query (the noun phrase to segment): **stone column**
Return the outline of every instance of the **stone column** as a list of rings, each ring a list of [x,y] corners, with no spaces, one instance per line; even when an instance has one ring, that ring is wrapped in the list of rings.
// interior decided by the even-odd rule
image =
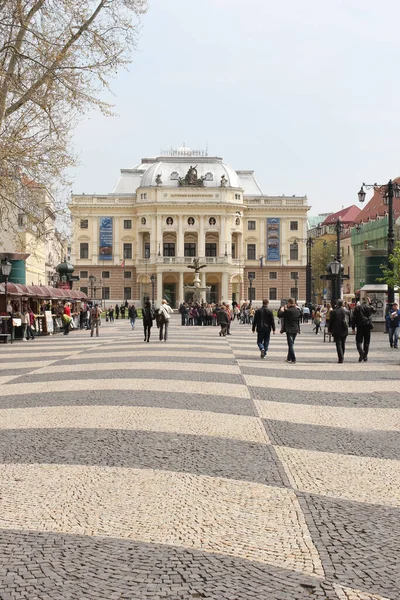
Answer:
[[[156,301],[157,307],[159,307],[163,298],[163,289],[162,285],[163,277],[163,273],[161,272],[157,272],[157,284],[156,297]]]
[[[98,263],[99,243],[99,224],[100,222],[98,217],[94,217],[93,219],[92,242],[92,264],[95,265],[100,264]]]
[[[232,250],[232,238],[230,222],[230,218],[226,216],[225,221],[225,234],[224,253],[225,256],[225,243],[226,245],[226,251],[228,256],[231,256]]]
[[[178,294],[178,300],[179,306],[184,300],[184,275],[182,271],[180,271],[179,274]]]
[[[160,251],[161,253],[162,241],[163,243],[162,236],[162,216],[158,214],[157,219],[157,226],[156,245],[156,255],[158,255],[158,249],[160,246]]]
[[[229,302],[228,293],[228,284],[229,280],[228,279],[229,275],[227,272],[223,272],[222,275],[222,281],[221,300],[224,302]]]
[[[151,218],[150,239],[150,252],[151,262],[155,262],[155,258],[157,254],[157,229],[156,216],[153,215]]]
[[[120,222],[121,218],[119,217],[114,217],[113,221],[114,226],[113,233],[113,261],[114,265],[120,265],[121,260],[120,255],[121,246],[120,239]]]
[[[204,258],[205,256],[205,216],[201,214],[200,219],[199,233],[198,244],[198,251],[197,253],[199,257]]]
[[[178,222],[177,243],[177,257],[183,258],[184,254],[184,243],[183,222],[183,215],[178,215]]]

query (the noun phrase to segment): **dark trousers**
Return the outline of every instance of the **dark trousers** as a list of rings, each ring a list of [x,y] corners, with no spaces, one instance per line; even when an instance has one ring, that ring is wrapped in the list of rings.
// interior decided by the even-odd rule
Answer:
[[[336,337],[335,340],[338,358],[339,362],[343,362],[345,351],[345,343],[347,335],[342,337]]]
[[[287,360],[290,361],[296,361],[296,359],[294,351],[294,344],[297,334],[298,333],[290,333],[286,333],[288,347],[288,351]]]
[[[164,339],[166,342],[167,338],[169,321],[167,320],[165,321],[160,323],[159,330],[159,339],[162,340]]]
[[[32,328],[30,325],[27,325],[26,334],[27,339],[34,339],[34,336]]]
[[[269,345],[271,331],[266,329],[262,329],[258,331],[257,332],[257,344],[260,351],[264,350],[266,354],[267,353]]]
[[[149,341],[151,332],[151,325],[148,323],[144,322],[143,324],[144,328],[144,338],[148,341]]]
[[[360,357],[366,357],[368,354],[370,343],[371,331],[369,328],[361,327],[357,327],[356,336],[356,344]]]

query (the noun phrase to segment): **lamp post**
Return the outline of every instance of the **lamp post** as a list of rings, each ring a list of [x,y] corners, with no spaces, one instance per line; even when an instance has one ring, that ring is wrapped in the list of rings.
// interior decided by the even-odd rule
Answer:
[[[294,299],[296,304],[297,304],[298,296],[298,273],[296,272],[292,275],[294,275],[293,280],[294,278],[295,286],[295,297]]]
[[[341,279],[342,273],[341,256],[340,239],[340,235],[343,229],[343,225],[338,218],[335,224],[336,240],[336,247],[337,245],[336,254],[336,258],[334,262],[338,262],[338,266],[336,265],[332,271],[332,275],[336,275],[336,298],[332,298],[332,303],[333,305],[333,300],[337,301],[341,296]],[[332,281],[332,296],[334,296],[333,291],[334,286]]]
[[[95,287],[94,289],[94,284],[96,280],[96,278],[92,273],[89,277],[89,280],[91,292],[91,300],[93,301],[93,294]]]
[[[151,286],[152,290],[152,308],[154,311],[154,297],[155,279],[156,279],[154,274],[153,273],[150,277]]]
[[[4,278],[5,288],[5,311],[7,314],[7,289],[8,279],[12,269],[12,265],[8,260],[6,256],[1,262],[1,268],[2,274]]]
[[[394,229],[393,206],[393,198],[400,198],[400,185],[396,182],[390,181],[385,185],[371,184],[367,184],[363,183],[359,192],[358,193],[358,198],[361,203],[365,202],[366,194],[364,188],[368,190],[372,189],[379,192],[383,198],[383,203],[388,206],[388,235],[387,239],[388,259],[388,267],[394,275],[393,269],[393,265],[390,259],[393,254],[395,242],[394,239]],[[388,285],[388,304],[390,309],[394,301],[394,288],[392,285]]]
[[[253,281],[255,277],[254,273],[249,271],[248,276],[250,288],[250,302],[252,302],[252,289]]]
[[[308,238],[304,239],[297,238],[293,245],[298,246],[298,242],[301,241],[306,243],[307,254],[306,273],[306,305],[311,309],[312,299],[312,247],[314,244],[314,240],[311,234]],[[321,227],[317,227],[317,236],[321,231]]]

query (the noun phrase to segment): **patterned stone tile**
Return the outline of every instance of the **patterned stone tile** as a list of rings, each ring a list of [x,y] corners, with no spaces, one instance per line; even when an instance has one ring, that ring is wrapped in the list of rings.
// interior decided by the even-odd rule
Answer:
[[[190,473],[262,483],[274,486],[286,486],[288,481],[274,450],[270,445],[206,436],[144,431],[129,431],[75,428],[77,429],[48,429],[0,430],[0,463],[44,463],[49,464],[96,465],[115,467],[138,468]]]
[[[357,429],[330,427],[273,420],[264,420],[268,435],[272,443],[277,445],[316,451],[343,454],[400,460],[400,432],[368,430],[359,431]]]
[[[383,431],[400,431],[400,408],[395,409],[383,408],[356,408],[307,405],[303,405],[279,402],[266,402],[257,400],[255,403],[259,414],[262,418],[314,425],[331,426],[339,428],[370,431],[375,429]]]
[[[344,455],[291,448],[280,446],[275,449],[285,468],[293,487],[301,491],[354,501],[383,505],[389,507],[400,507],[400,461],[375,458]]]
[[[343,393],[328,390],[323,393],[319,392],[296,390],[287,390],[273,389],[266,387],[252,387],[252,391],[253,397],[257,400],[265,400],[273,402],[282,402],[294,404],[304,404],[316,406],[360,407],[381,408],[399,408],[400,404],[400,393],[395,391],[358,394],[353,392]]]
[[[0,514],[0,529],[18,529],[22,530],[122,538],[148,543],[172,545],[254,561],[305,574],[319,577],[323,575],[322,567],[294,492],[287,489],[224,479],[142,469],[124,469],[62,465],[0,465],[0,477],[2,481],[2,510]]]
[[[0,429],[20,429],[71,428],[80,429],[91,428],[96,429],[150,431],[226,438],[261,444],[266,443],[268,439],[260,418],[234,415],[224,415],[223,420],[218,413],[209,412],[178,410],[161,408],[137,407],[93,406],[25,408],[3,410],[1,414]]]
[[[353,502],[300,493],[298,497],[314,543],[319,553],[327,579],[334,581],[340,581],[342,585],[372,593],[372,597],[388,596],[391,600],[399,597],[400,583],[400,509],[391,507]],[[354,595],[348,597],[357,600],[364,596],[356,596],[354,590]]]
[[[11,530],[0,532],[0,587],[14,600],[18,591],[34,580],[34,600],[46,600],[59,598],[58,593],[62,589],[63,599],[70,598],[74,600],[115,600],[158,600],[163,597],[172,600],[191,600],[203,598],[209,600],[311,600],[339,600],[331,584],[300,573],[257,562],[168,545],[149,544],[132,540]]]
[[[44,393],[27,393],[23,395],[9,395],[0,397],[0,409],[48,406],[81,406],[85,405],[136,406],[149,406],[200,411],[210,411],[218,413],[254,416],[255,412],[249,399],[235,398],[228,396],[209,396],[198,394],[192,394],[188,395],[184,392],[175,392],[136,390],[100,390],[86,390],[83,395],[80,391],[63,391]]]
[[[307,380],[299,380],[295,378],[289,378],[273,376],[245,375],[246,383],[251,387],[267,387],[285,390],[303,390],[317,391],[323,393],[326,391],[334,391],[344,393],[355,393],[359,394],[384,391],[391,392],[394,385],[391,380],[358,381],[351,379],[343,381],[330,378],[310,378]],[[294,364],[291,368],[296,369],[298,365]]]

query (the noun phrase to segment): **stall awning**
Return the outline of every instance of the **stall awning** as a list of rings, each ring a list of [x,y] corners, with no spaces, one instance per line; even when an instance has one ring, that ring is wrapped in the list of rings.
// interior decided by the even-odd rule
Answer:
[[[87,299],[87,295],[85,293],[78,290],[72,290],[62,289],[45,286],[38,286],[34,285],[30,286],[22,284],[16,284],[8,281],[7,288],[7,293],[11,296],[21,296],[33,298],[46,299]],[[0,283],[0,294],[5,294],[5,283]]]

